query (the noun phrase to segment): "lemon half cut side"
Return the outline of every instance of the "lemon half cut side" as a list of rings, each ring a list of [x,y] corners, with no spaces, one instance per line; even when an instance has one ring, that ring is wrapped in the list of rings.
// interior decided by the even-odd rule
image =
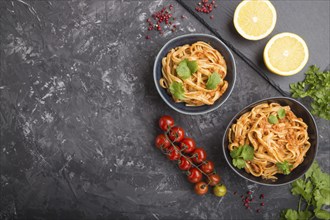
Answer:
[[[309,53],[308,48],[305,42],[301,37],[297,35],[292,33],[285,32],[276,35],[269,40],[265,47],[263,55],[265,64],[270,71],[276,74],[284,76],[288,76],[293,75],[297,73],[303,69],[307,62],[309,57]]]
[[[277,16],[275,8],[270,1],[266,0],[243,0],[237,7],[234,14],[234,25],[239,34],[246,39],[251,40],[259,40],[264,38],[268,36],[273,30],[276,24]]]

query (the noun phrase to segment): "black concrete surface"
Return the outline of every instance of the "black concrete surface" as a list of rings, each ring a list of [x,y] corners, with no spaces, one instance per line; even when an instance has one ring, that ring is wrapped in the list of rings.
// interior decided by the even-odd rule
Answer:
[[[272,187],[260,186],[244,180],[235,174],[226,163],[221,148],[221,142],[226,125],[235,114],[245,106],[260,99],[280,95],[273,87],[236,55],[237,80],[233,93],[222,107],[209,114],[198,116],[182,115],[169,108],[161,99],[154,86],[152,74],[153,61],[159,49],[171,38],[187,33],[211,33],[175,1],[51,1],[17,0],[13,1],[0,1],[0,65],[0,125],[1,131],[0,156],[0,219],[234,219],[278,219],[282,208],[297,208],[298,198],[291,195],[289,186]],[[199,196],[194,194],[193,187],[182,172],[153,146],[154,138],[160,131],[157,126],[157,119],[164,114],[170,114],[199,145],[205,148],[209,158],[215,162],[216,168],[228,190],[228,194],[222,199],[210,194]],[[146,17],[168,3],[173,3],[178,28],[176,32],[166,30],[162,36],[155,32],[147,32]],[[330,168],[329,153],[329,122],[316,117],[320,143],[317,159],[323,169],[329,173]],[[245,209],[240,197],[250,189],[256,198],[251,209]],[[265,206],[261,207],[257,198],[263,192]],[[151,36],[150,40],[144,39],[147,34]],[[260,213],[255,212],[260,207]]]

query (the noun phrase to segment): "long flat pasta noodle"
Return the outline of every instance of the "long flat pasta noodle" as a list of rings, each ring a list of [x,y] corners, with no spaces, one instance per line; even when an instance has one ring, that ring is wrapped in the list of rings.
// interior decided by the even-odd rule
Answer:
[[[277,168],[276,163],[282,163],[285,161],[292,165],[291,171],[303,162],[305,156],[311,145],[309,139],[307,130],[308,126],[301,118],[297,118],[295,114],[291,111],[290,106],[282,106],[277,103],[265,103],[256,106],[249,112],[242,115],[231,127],[228,134],[229,142],[228,149],[231,151],[245,144],[248,144],[254,148],[254,158],[246,163],[245,171],[255,176],[261,177],[265,179],[275,180],[277,179],[276,174],[283,173]],[[282,108],[285,110],[285,116],[283,119],[279,119],[279,123],[275,124],[270,124],[267,120],[270,115],[277,115],[278,110]]]
[[[212,105],[224,94],[228,87],[228,83],[225,79],[227,72],[227,68],[226,63],[220,52],[215,49],[210,45],[201,41],[199,41],[191,45],[184,45],[170,50],[170,51],[162,60],[162,77],[159,81],[160,86],[165,89],[169,90],[171,83],[176,82],[182,83],[184,91],[184,100],[179,100],[172,96],[175,102],[185,102],[187,106],[191,106]],[[192,61],[197,61],[198,69],[192,76],[187,79],[182,79],[177,76],[176,69],[180,62],[185,59]],[[214,90],[210,90],[205,87],[209,76],[216,71],[221,76],[222,82]]]

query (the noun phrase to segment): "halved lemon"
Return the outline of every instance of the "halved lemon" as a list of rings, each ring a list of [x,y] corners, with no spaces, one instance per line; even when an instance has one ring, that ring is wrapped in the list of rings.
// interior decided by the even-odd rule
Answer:
[[[270,1],[266,0],[243,0],[237,7],[234,14],[234,18],[233,22],[236,29],[241,36],[249,40],[259,40],[264,38],[268,36],[273,30],[275,26],[277,18],[276,10]]]
[[[276,35],[269,40],[265,47],[263,55],[265,64],[270,71],[279,75],[286,76],[294,75],[303,69],[307,62],[309,57],[309,53],[308,48],[304,40],[299,36],[295,34],[286,32],[282,33]]]

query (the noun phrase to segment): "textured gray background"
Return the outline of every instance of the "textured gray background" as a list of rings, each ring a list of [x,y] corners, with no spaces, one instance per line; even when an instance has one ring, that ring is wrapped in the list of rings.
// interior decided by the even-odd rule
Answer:
[[[202,116],[187,116],[174,112],[162,101],[153,84],[152,67],[155,55],[164,43],[175,36],[193,32],[210,33],[203,26],[174,1],[32,1],[20,0],[16,1],[0,1],[0,35],[1,49],[0,106],[1,140],[0,150],[1,180],[0,219],[157,219],[278,219],[281,210],[288,207],[296,208],[298,199],[289,193],[290,186],[272,187],[261,186],[245,181],[231,171],[221,152],[221,142],[224,130],[231,117],[247,104],[263,98],[280,95],[273,87],[235,55],[238,78],[232,95],[220,109]],[[193,187],[175,165],[167,160],[153,145],[154,137],[160,132],[156,122],[162,114],[169,114],[207,151],[228,189],[228,194],[222,199],[209,194],[201,197],[194,194]],[[169,2],[174,3],[175,16],[187,15],[188,19],[177,19],[178,31],[174,33],[167,31],[162,37],[153,32],[149,41],[145,40],[147,26],[145,20],[153,12]],[[319,130],[320,146],[317,159],[325,171],[329,172],[329,122],[316,117]],[[252,190],[255,195],[265,194],[265,207],[261,208],[261,213],[256,213],[255,209],[245,210],[239,196],[248,190]],[[253,206],[260,208],[257,202]]]

